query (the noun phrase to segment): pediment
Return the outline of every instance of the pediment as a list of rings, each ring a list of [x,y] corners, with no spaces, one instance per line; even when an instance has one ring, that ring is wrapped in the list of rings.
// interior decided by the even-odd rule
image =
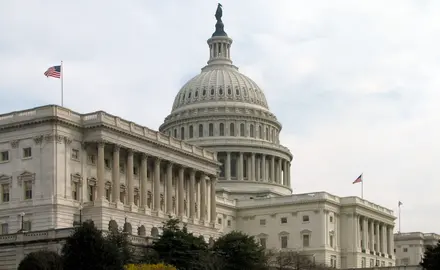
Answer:
[[[32,173],[28,171],[25,171],[23,172],[17,177],[18,181],[19,184],[21,185],[23,181],[32,181],[33,185],[35,182],[35,173]]]
[[[97,184],[97,179],[93,177],[91,177],[87,179],[88,185],[91,186],[96,186]]]
[[[306,229],[303,230],[299,233],[304,234],[309,234],[313,231]]]
[[[280,235],[289,235],[289,232],[283,231],[278,234]]]
[[[126,186],[123,184],[120,185],[120,190],[121,192],[125,192],[126,190]]]
[[[12,184],[12,176],[4,174],[0,174],[0,183],[5,183]]]
[[[71,181],[73,182],[80,183],[81,185],[82,180],[82,176],[78,173],[74,173],[76,174],[71,174]]]

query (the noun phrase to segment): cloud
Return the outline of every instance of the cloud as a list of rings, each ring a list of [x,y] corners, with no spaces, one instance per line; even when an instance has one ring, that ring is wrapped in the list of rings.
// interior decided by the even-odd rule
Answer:
[[[225,31],[233,38],[232,57],[242,72],[252,78],[264,89],[270,107],[283,124],[282,141],[296,155],[291,169],[295,192],[326,190],[339,195],[360,195],[360,186],[350,184],[363,171],[365,178],[365,198],[395,209],[399,200],[404,201],[402,226],[405,231],[436,231],[440,223],[440,218],[429,214],[440,201],[437,192],[440,188],[435,169],[440,162],[439,124],[440,52],[440,20],[437,15],[440,1],[317,1],[278,0],[276,4],[262,0],[240,1],[224,0]],[[42,2],[18,0],[0,2],[0,57],[2,113],[60,101],[60,81],[44,78],[43,71],[64,59],[65,71],[65,105],[76,111],[87,112],[101,109],[156,129],[171,109],[175,94],[188,79],[197,74],[208,59],[207,40],[214,30],[215,1],[132,1],[125,3],[113,0],[63,2],[52,0]]]

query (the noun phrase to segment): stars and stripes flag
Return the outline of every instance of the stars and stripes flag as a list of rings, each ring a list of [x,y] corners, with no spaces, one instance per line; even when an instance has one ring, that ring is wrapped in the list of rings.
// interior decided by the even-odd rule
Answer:
[[[355,181],[353,181],[353,184],[360,183],[364,182],[363,181],[363,174],[361,174],[358,178],[357,177]]]
[[[55,66],[53,66],[48,68],[46,72],[44,72],[44,75],[47,77],[61,78],[61,66],[59,65]]]
[[[400,200],[398,203],[398,207],[402,206],[403,204]]]

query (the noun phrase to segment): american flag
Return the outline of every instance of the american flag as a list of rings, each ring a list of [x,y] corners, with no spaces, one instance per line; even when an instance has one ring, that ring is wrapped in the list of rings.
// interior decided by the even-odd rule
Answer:
[[[46,73],[45,71],[44,74],[47,78],[48,77],[60,78],[61,76],[61,66],[59,65],[57,66],[53,66],[47,69]]]
[[[358,183],[364,182],[363,181],[363,174],[362,174],[357,178],[356,179],[353,183],[353,184]]]

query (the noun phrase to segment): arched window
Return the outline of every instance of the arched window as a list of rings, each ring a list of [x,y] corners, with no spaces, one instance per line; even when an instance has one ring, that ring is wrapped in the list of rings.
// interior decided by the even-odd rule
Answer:
[[[189,127],[189,138],[193,138],[193,127],[191,124]]]
[[[244,137],[245,135],[245,127],[244,123],[241,123],[240,126],[240,136]]]
[[[199,128],[198,133],[199,133],[198,137],[203,137],[203,132],[204,134],[203,129],[203,124],[199,124]]]
[[[234,123],[230,123],[230,128],[229,132],[230,136],[235,136],[235,127]]]
[[[265,136],[267,141],[269,140],[269,129],[270,128],[266,127],[266,132]]]
[[[177,129],[174,129],[174,138],[177,138]]]
[[[272,130],[272,135],[271,136],[272,142],[275,142],[275,130]]]
[[[254,135],[254,125],[252,124],[250,124],[250,137],[252,137],[253,139]]]
[[[259,125],[259,138],[262,139],[263,139],[263,130],[261,125]]]
[[[214,136],[214,128],[213,123],[210,123],[209,126],[209,136]]]
[[[224,136],[224,123],[220,123],[219,126],[219,134],[220,136]]]
[[[184,131],[184,127],[181,127],[180,136],[181,140],[184,140],[185,135],[184,137],[185,132]]]

